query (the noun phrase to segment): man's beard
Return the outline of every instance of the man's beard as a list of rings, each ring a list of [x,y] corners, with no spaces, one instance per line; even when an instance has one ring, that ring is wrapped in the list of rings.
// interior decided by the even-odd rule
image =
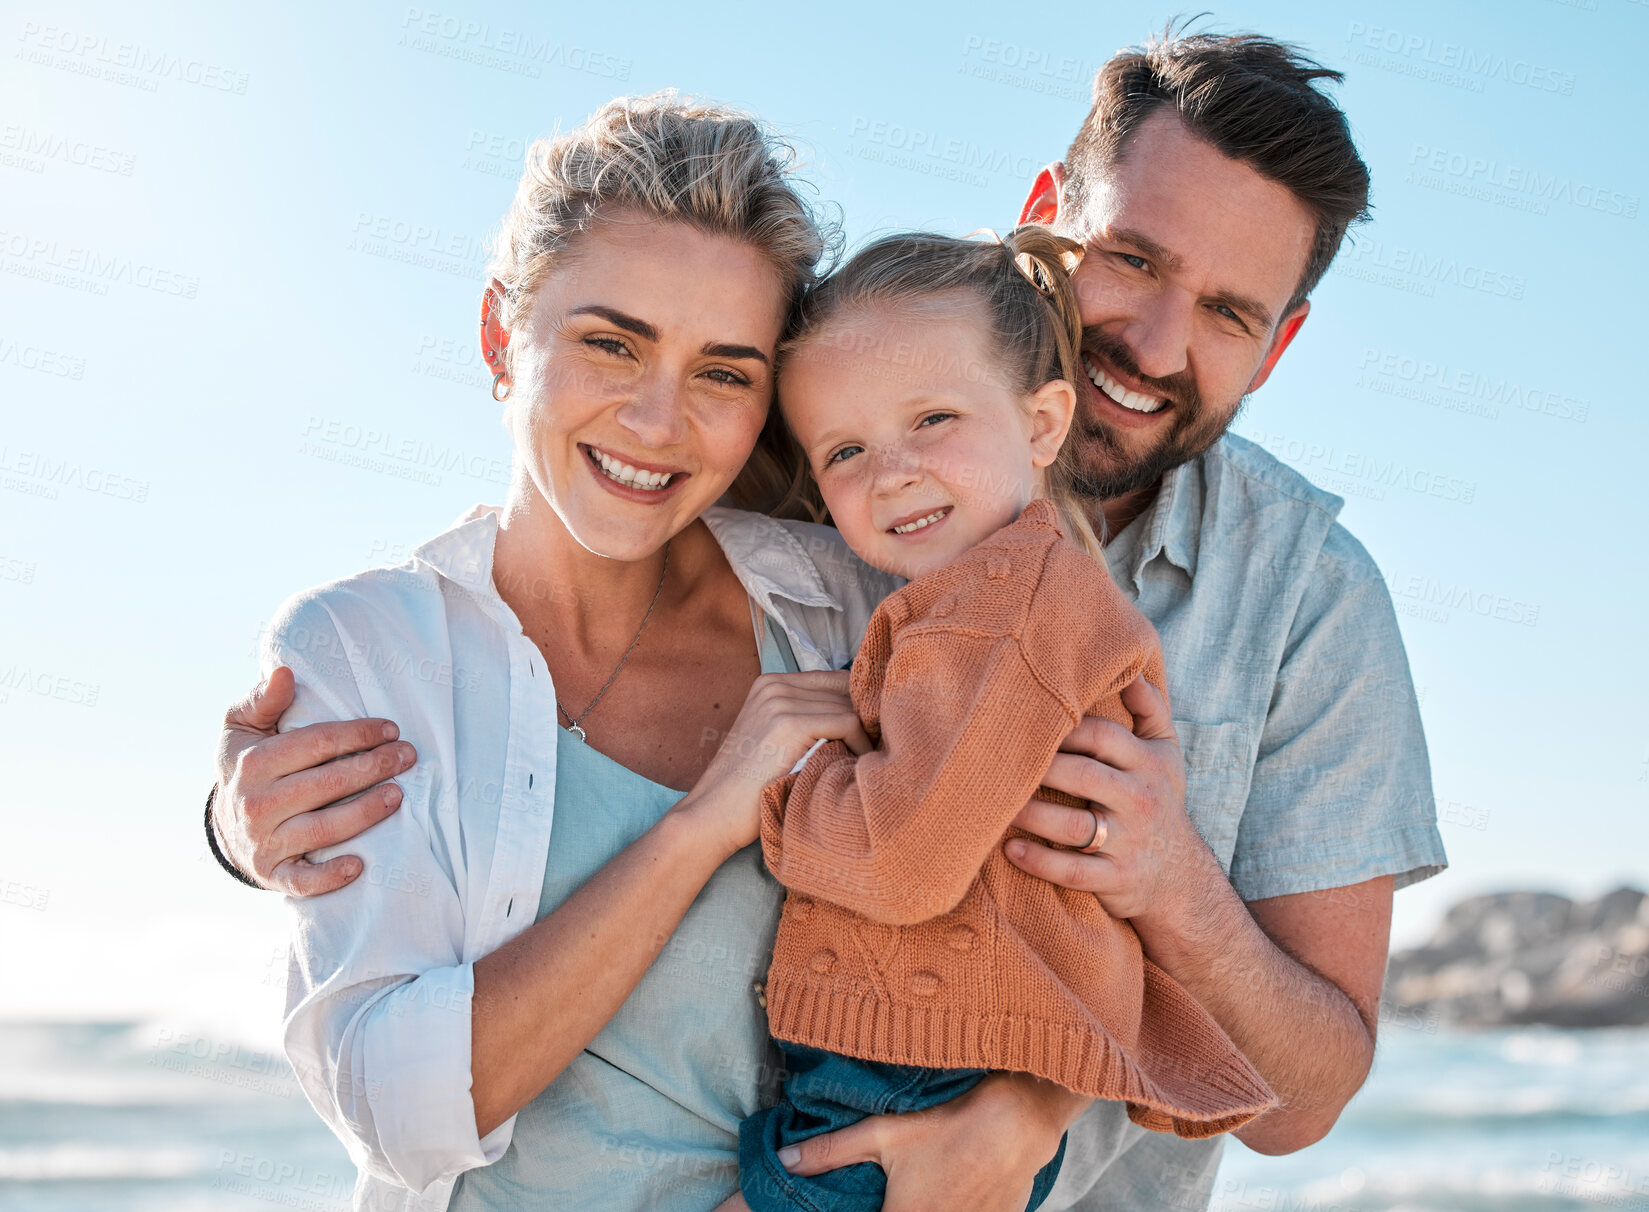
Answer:
[[[1083,353],[1092,355],[1102,367],[1107,364],[1143,386],[1148,393],[1166,399],[1173,409],[1173,420],[1154,448],[1143,455],[1130,455],[1104,423],[1087,421],[1078,414],[1069,443],[1073,445],[1073,486],[1082,495],[1104,501],[1121,498],[1157,483],[1165,473],[1201,455],[1222,436],[1246,401],[1246,395],[1221,419],[1227,410],[1206,405],[1189,370],[1161,379],[1141,374],[1129,348],[1114,336],[1094,327],[1083,330]]]

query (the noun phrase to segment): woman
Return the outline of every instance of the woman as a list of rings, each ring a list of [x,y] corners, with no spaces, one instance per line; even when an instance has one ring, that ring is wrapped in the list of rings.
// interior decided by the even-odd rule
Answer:
[[[293,597],[273,623],[264,665],[292,667],[298,694],[281,727],[372,717],[392,718],[419,755],[400,809],[352,843],[366,875],[329,896],[292,901],[298,920],[288,985],[287,1050],[311,1100],[361,1166],[356,1205],[377,1208],[506,1208],[552,1194],[563,1207],[712,1207],[736,1188],[737,1123],[774,1096],[778,1077],[758,996],[782,896],[756,849],[759,792],[822,736],[868,746],[840,674],[874,605],[896,583],[858,563],[828,528],[714,507],[724,493],[773,503],[789,488],[769,421],[774,350],[825,246],[774,144],[746,117],[661,96],[609,103],[581,129],[535,149],[505,225],[481,309],[481,342],[516,450],[508,500],[426,543],[406,565],[361,574]],[[1030,1077],[1000,1074],[955,1103],[944,1119],[882,1136],[891,1209],[934,1189],[979,1208],[1014,1208],[1086,1101]],[[337,752],[333,729],[279,771],[243,752],[232,800],[283,794],[273,778],[342,794],[341,769],[301,770]],[[263,835],[253,865],[315,849],[321,838]],[[365,798],[335,812],[356,826],[395,805]]]

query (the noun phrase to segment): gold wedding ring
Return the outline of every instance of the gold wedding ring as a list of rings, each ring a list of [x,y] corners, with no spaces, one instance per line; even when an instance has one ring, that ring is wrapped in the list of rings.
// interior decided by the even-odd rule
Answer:
[[[1094,834],[1087,844],[1079,848],[1079,852],[1091,854],[1100,852],[1107,838],[1108,827],[1104,817],[1097,809],[1091,807],[1087,808],[1094,820]]]

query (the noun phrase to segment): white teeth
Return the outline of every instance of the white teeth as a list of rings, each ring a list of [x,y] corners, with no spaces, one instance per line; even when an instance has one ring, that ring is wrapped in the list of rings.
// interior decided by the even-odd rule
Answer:
[[[673,473],[648,472],[641,470],[590,447],[591,455],[605,474],[610,478],[629,487],[650,491],[661,490],[673,477]]]
[[[1085,358],[1082,363],[1092,382],[1112,400],[1125,408],[1142,413],[1154,413],[1164,406],[1165,400],[1125,389],[1090,360]]]
[[[941,519],[949,512],[947,508],[904,524],[891,528],[895,534],[906,534],[925,527]]]

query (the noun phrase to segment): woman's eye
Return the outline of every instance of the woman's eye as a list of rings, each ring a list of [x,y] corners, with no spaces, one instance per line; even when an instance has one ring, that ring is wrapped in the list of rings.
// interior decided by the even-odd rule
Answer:
[[[747,377],[737,372],[724,368],[714,368],[706,373],[719,383],[734,386],[747,386],[751,383]]]
[[[860,452],[862,448],[855,445],[849,445],[838,449],[825,460],[825,467],[832,466]]]
[[[619,356],[628,356],[630,351],[624,343],[616,338],[593,336],[584,339],[586,344],[600,349],[604,352]]]

